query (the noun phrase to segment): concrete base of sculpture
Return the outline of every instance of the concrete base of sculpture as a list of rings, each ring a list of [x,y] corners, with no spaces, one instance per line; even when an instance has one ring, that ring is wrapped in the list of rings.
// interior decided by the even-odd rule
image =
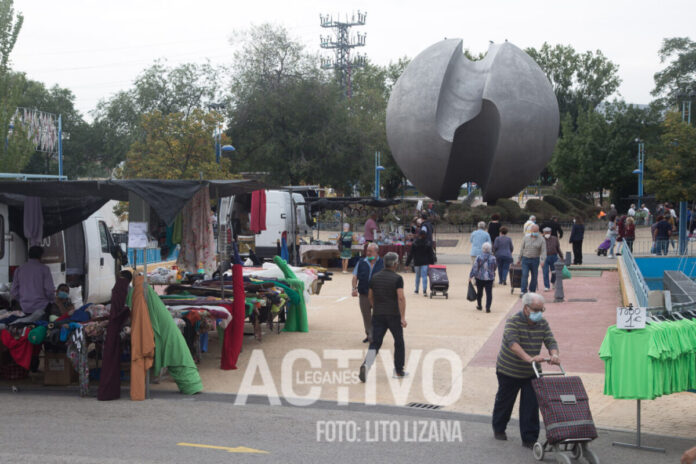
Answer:
[[[485,201],[512,196],[536,179],[551,157],[558,136],[559,114],[556,98],[550,83],[541,69],[527,54],[510,43],[492,44],[483,60],[471,62],[462,54],[462,41],[458,39],[440,41],[421,53],[410,63],[394,87],[387,108],[387,135],[392,154],[404,174],[421,192],[436,200],[457,199],[462,183],[475,182],[481,187]]]

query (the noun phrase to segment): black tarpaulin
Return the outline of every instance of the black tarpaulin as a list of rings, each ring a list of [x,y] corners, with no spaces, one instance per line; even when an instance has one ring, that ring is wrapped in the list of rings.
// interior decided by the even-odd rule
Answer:
[[[128,201],[128,193],[132,192],[141,197],[156,213],[159,217],[169,225],[173,223],[176,216],[197,192],[205,186],[209,186],[211,198],[220,198],[254,191],[265,188],[264,184],[253,180],[241,179],[237,180],[115,180],[93,181],[0,181],[0,201],[8,204],[15,215],[23,210],[24,197],[32,196],[41,198],[44,217],[44,237],[83,221],[110,200]]]

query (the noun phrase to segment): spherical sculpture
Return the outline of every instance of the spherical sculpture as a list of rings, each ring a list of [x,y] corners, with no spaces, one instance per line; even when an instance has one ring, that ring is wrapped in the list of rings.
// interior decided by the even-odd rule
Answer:
[[[557,101],[550,83],[536,62],[523,51],[509,43],[491,44],[486,56],[480,61],[469,61],[462,52],[462,39],[451,39],[436,43],[417,56],[408,66],[395,85],[387,107],[387,138],[393,156],[404,174],[422,192],[435,200],[451,200],[457,198],[462,184],[468,181],[475,182],[481,187],[485,202],[514,195],[535,179],[551,158],[559,131],[559,113]]]

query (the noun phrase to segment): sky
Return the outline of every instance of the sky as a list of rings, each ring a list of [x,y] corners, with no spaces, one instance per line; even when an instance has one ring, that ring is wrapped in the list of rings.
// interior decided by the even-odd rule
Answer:
[[[343,17],[359,10],[367,13],[366,25],[352,29],[367,34],[367,45],[360,50],[376,63],[387,64],[403,56],[413,57],[434,43],[446,37],[463,39],[463,46],[474,52],[486,52],[489,41],[500,42],[507,40],[521,48],[540,47],[543,43],[572,45],[577,51],[600,50],[618,66],[622,82],[617,96],[630,103],[645,104],[652,100],[653,74],[663,67],[656,54],[664,37],[690,36],[696,41],[692,22],[696,14],[696,2],[692,0],[602,0],[494,0],[464,1],[430,0],[426,2],[407,0],[338,1],[276,0],[241,1],[237,0],[118,0],[15,0],[15,10],[24,14],[24,24],[11,58],[13,69],[24,72],[32,79],[71,89],[76,97],[76,106],[87,119],[99,100],[130,87],[136,76],[157,59],[164,59],[171,65],[209,60],[214,64],[231,64],[234,49],[229,40],[250,26],[268,22],[282,25],[311,52],[319,52],[319,36],[328,32],[319,25],[320,13]]]

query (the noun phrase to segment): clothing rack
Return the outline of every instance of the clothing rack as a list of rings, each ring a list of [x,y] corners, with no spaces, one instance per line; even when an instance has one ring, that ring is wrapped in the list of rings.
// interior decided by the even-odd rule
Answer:
[[[613,442],[611,446],[616,446],[621,447],[637,449],[646,451],[666,453],[666,450],[662,448],[643,446],[641,443],[641,401],[639,398],[637,401],[637,422],[636,439],[636,443]]]

